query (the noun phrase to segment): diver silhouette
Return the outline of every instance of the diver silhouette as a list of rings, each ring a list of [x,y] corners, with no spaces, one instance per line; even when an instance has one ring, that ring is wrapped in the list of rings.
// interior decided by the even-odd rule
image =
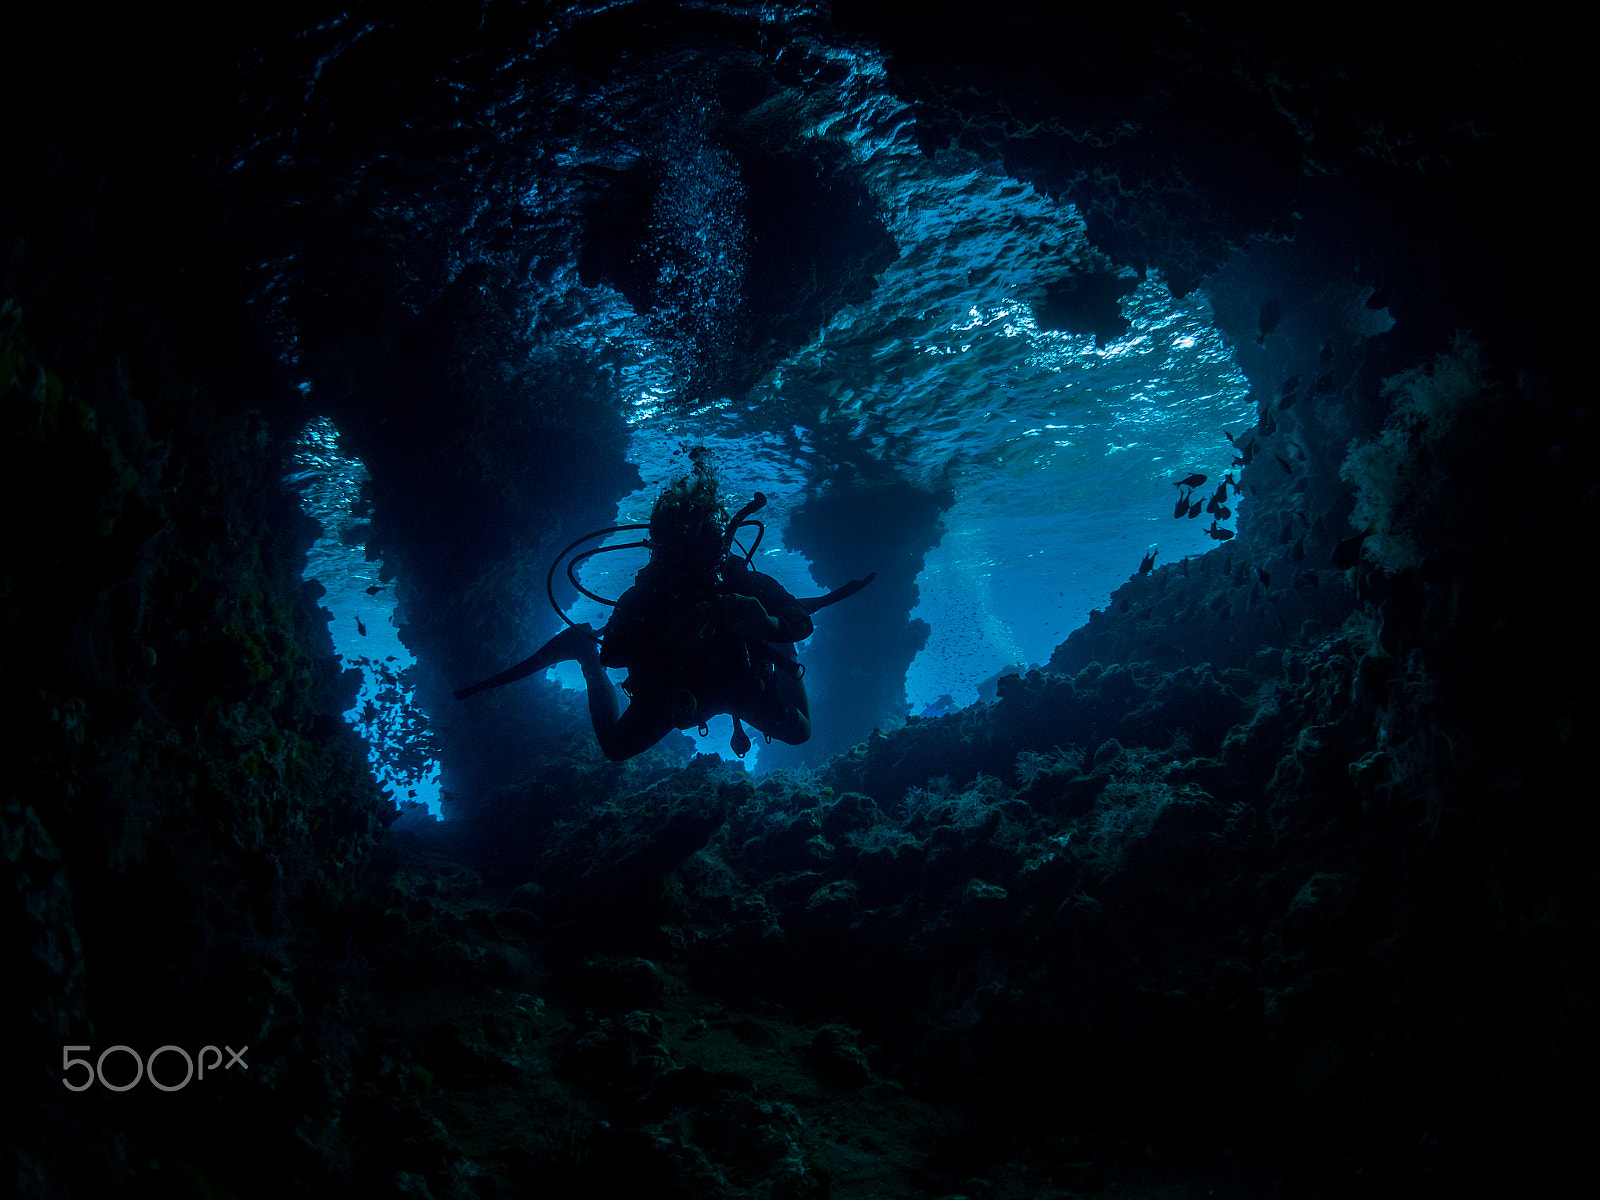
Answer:
[[[700,460],[691,474],[672,483],[657,500],[648,525],[619,526],[588,535],[564,549],[549,573],[581,542],[622,529],[649,528],[647,540],[589,551],[570,560],[568,577],[586,596],[615,607],[612,617],[598,633],[587,623],[575,624],[556,606],[568,626],[521,664],[454,694],[459,699],[518,680],[564,661],[577,660],[584,677],[594,734],[608,759],[619,762],[645,751],[672,730],[698,727],[704,737],[709,718],[725,713],[733,717],[732,749],[741,759],[751,746],[743,722],[771,738],[796,746],[810,739],[809,704],[794,643],[811,636],[813,612],[858,592],[875,578],[875,573],[819,597],[798,600],[774,579],[750,566],[762,534],[747,552],[735,552],[735,534],[741,526],[762,524],[747,518],[766,503],[761,492],[730,520],[720,501],[715,474]],[[603,599],[578,584],[573,568],[590,554],[639,546],[649,547],[651,558],[617,602]],[[628,670],[622,689],[631,699],[623,711],[607,667]]]

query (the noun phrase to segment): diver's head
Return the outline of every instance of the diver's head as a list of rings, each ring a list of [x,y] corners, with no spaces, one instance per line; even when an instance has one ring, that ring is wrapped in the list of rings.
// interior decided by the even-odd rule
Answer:
[[[719,499],[715,475],[697,464],[693,473],[673,482],[657,500],[650,518],[649,539],[653,560],[673,570],[714,570],[719,567],[726,552],[724,538],[728,516]]]

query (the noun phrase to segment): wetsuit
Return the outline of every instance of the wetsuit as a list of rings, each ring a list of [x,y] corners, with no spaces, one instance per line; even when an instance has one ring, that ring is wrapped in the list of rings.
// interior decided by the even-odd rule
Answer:
[[[602,664],[630,671],[624,689],[639,704],[665,714],[678,729],[704,724],[713,714],[730,713],[785,741],[797,713],[809,716],[793,643],[810,636],[814,625],[806,607],[773,578],[749,568],[741,556],[729,555],[720,573],[670,573],[656,564],[647,565],[620,599],[604,631],[600,654]],[[719,600],[731,596],[754,597],[779,626],[771,637],[749,638],[727,627]]]

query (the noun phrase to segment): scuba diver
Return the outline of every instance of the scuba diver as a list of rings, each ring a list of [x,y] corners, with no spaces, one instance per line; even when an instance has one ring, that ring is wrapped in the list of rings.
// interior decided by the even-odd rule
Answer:
[[[615,529],[648,528],[647,540],[591,550],[572,559],[567,576],[588,597],[614,606],[615,612],[601,631],[572,621],[556,606],[568,626],[521,664],[454,694],[459,699],[503,685],[564,661],[577,660],[584,677],[593,729],[606,758],[619,762],[645,751],[672,730],[698,726],[703,737],[710,717],[727,712],[734,720],[732,748],[741,759],[752,745],[742,723],[791,746],[807,742],[811,731],[809,704],[794,644],[811,636],[814,611],[852,595],[873,580],[875,573],[820,597],[802,600],[750,565],[761,535],[747,552],[735,549],[735,534],[742,525],[762,526],[747,517],[766,503],[761,492],[731,520],[720,502],[716,477],[706,462],[696,461],[693,473],[674,482],[656,501],[648,526],[620,526]],[[573,568],[592,553],[644,545],[652,555],[629,589],[614,603],[578,585]],[[623,711],[607,667],[628,669],[622,689],[631,699]],[[556,566],[581,542],[616,531],[609,529],[579,538],[552,563],[547,591]]]

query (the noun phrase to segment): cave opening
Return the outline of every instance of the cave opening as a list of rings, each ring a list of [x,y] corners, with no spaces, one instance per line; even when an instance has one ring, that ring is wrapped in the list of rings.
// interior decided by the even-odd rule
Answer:
[[[558,627],[538,603],[534,559],[587,508],[622,523],[640,520],[691,444],[715,455],[729,496],[769,495],[764,567],[798,595],[839,583],[814,567],[823,558],[845,573],[883,572],[875,590],[828,619],[807,650],[820,702],[811,744],[749,761],[810,767],[911,715],[978,699],[979,685],[1010,664],[1039,664],[1152,553],[1177,563],[1234,534],[1234,524],[1170,520],[1171,483],[1198,473],[1217,483],[1234,469],[1231,437],[1254,422],[1250,387],[1202,289],[1174,297],[1158,271],[1118,266],[1090,245],[1078,209],[962,148],[927,154],[908,105],[887,83],[882,59],[865,48],[806,44],[814,72],[796,81],[754,55],[719,65],[700,47],[692,86],[649,74],[608,81],[593,105],[616,104],[627,138],[583,149],[514,192],[515,205],[475,204],[465,228],[458,196],[442,197],[428,218],[448,257],[464,258],[490,232],[499,258],[548,260],[523,281],[499,268],[466,271],[415,320],[406,422],[358,415],[379,479],[378,506],[395,505],[385,537],[408,541],[400,555],[433,579],[412,601],[427,669],[442,676],[489,659],[445,628],[466,589],[478,590],[472,627],[492,618],[532,644]],[[625,431],[603,453],[638,486],[612,497],[552,485],[550,468],[578,453],[567,430],[584,420],[572,384]],[[452,721],[438,685],[423,690],[447,759],[482,758],[484,736],[508,737],[507,723]],[[919,529],[875,543],[869,532],[885,488],[908,487],[936,501]],[[614,598],[639,563],[607,555],[583,565],[588,587]],[[836,525],[810,521],[803,554],[786,537],[791,515],[838,493]],[[451,510],[481,546],[465,561]],[[549,246],[548,223],[575,213],[562,243]],[[536,446],[512,432],[531,425],[556,435]],[[450,489],[417,481],[420,471],[458,476]],[[308,369],[332,382],[347,359],[317,364]],[[598,607],[579,599],[575,619],[604,621]],[[429,444],[430,420],[463,432]],[[723,733],[694,744],[727,755]],[[517,652],[503,636],[492,647],[505,658]],[[519,159],[486,173],[528,171]],[[552,678],[576,684],[570,664]]]

